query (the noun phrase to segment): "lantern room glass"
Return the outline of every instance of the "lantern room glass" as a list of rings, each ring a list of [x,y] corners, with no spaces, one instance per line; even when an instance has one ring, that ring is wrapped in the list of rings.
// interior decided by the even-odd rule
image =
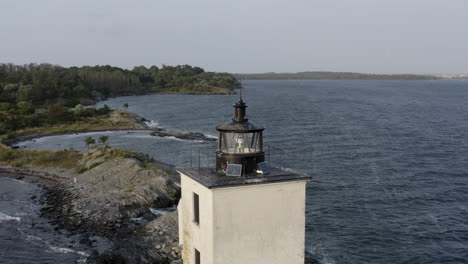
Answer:
[[[234,154],[239,154],[256,153],[262,151],[262,132],[237,133],[239,132],[220,132],[219,148],[222,152]]]

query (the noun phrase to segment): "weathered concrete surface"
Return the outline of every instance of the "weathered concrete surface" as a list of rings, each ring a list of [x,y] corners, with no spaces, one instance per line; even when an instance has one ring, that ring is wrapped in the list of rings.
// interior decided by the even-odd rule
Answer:
[[[211,264],[304,264],[305,256],[305,197],[307,178],[280,182],[269,182],[260,184],[236,186],[227,186],[211,189],[181,172],[182,198],[178,206],[179,210],[179,234],[183,247],[183,260],[185,264],[195,264],[195,249],[199,251],[205,264]],[[199,198],[199,224],[193,221],[194,212],[193,197],[195,192]]]

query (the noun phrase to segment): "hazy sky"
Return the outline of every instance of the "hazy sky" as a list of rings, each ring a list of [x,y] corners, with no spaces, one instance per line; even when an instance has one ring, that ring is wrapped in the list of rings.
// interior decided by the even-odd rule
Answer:
[[[0,62],[11,62],[19,64],[34,62],[47,62],[69,66],[108,64],[128,68],[138,65],[185,64],[197,65],[212,71],[245,72],[288,72],[320,70],[386,73],[468,73],[468,0],[284,0],[136,0],[130,1],[112,0],[0,0]]]

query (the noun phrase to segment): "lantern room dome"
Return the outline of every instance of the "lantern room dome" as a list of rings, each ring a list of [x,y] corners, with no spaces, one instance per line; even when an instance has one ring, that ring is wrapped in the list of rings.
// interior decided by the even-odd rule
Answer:
[[[263,131],[264,129],[265,128],[247,120],[241,123],[239,123],[234,120],[226,124],[219,126],[215,128],[219,131],[228,132],[226,131],[238,132],[242,133],[243,132],[247,133],[250,132],[256,132]]]
[[[244,133],[249,132],[256,132],[263,131],[264,127],[258,125],[250,121],[246,117],[246,111],[247,105],[241,100],[234,105],[235,111],[235,116],[232,121],[226,124],[215,127],[218,131],[229,132],[227,131]]]
[[[264,162],[263,139],[263,132],[264,128],[249,121],[246,117],[246,109],[247,105],[241,99],[234,105],[235,111],[235,115],[231,122],[217,127],[216,128],[218,132],[218,143],[216,163],[216,171],[223,174],[226,173],[227,166],[231,165],[242,166],[242,175],[250,175],[255,174],[258,168],[258,163]]]

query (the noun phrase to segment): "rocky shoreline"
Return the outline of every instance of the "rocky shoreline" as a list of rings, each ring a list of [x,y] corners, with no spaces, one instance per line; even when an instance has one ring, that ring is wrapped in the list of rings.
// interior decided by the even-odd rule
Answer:
[[[181,263],[181,252],[178,245],[177,214],[175,207],[180,197],[180,188],[178,184],[178,174],[171,166],[156,162],[143,156],[118,158],[110,155],[109,149],[105,150],[97,148],[86,151],[80,165],[83,171],[80,173],[74,170],[54,168],[20,168],[0,165],[0,175],[14,178],[37,184],[43,188],[45,193],[41,200],[44,204],[41,214],[59,228],[81,236],[80,243],[92,245],[91,236],[101,236],[112,242],[111,248],[100,254],[95,250],[88,259],[86,263],[153,263],[170,264]],[[158,208],[162,213],[155,214]]]
[[[44,131],[36,132],[38,131],[21,131],[12,138],[3,139],[2,143],[9,146],[13,146],[20,142],[30,140],[47,136],[58,135],[72,134],[94,132],[115,131],[138,130],[153,130],[144,122],[149,121],[138,115],[131,112],[120,110],[115,110],[106,118],[100,121],[105,123],[102,125],[90,123],[88,127],[84,125],[88,123],[83,124],[83,127],[73,127],[73,124],[44,128]]]
[[[21,142],[25,141],[34,140],[40,138],[49,136],[64,135],[76,134],[85,133],[98,132],[119,131],[152,131],[153,129],[154,128],[149,128],[127,129],[123,129],[117,128],[113,129],[112,128],[108,129],[98,129],[82,131],[74,131],[59,133],[46,133],[32,134],[24,136],[19,136],[17,137],[13,140],[5,142],[7,144],[4,144],[13,148],[17,148],[15,145]]]
[[[93,247],[93,236],[102,236],[113,244],[104,252],[93,251],[86,263],[107,264],[120,263],[137,264],[141,263],[168,264],[181,264],[181,250],[178,244],[178,222],[176,206],[180,198],[180,176],[173,166],[156,161],[144,154],[122,149],[117,149],[106,146],[98,146],[80,152],[81,159],[74,169],[67,169],[52,167],[44,168],[14,167],[0,164],[0,176],[11,177],[40,185],[44,190],[42,215],[58,228],[80,235],[80,243]],[[215,141],[215,139],[196,132],[155,128],[150,128],[144,123],[145,119],[135,114],[120,110],[110,117],[113,123],[125,122],[125,128],[116,126],[110,129],[83,131],[72,131],[59,134],[119,130],[152,130],[151,135],[162,137],[173,137],[185,140],[194,140]],[[30,134],[13,139],[9,145],[25,140],[29,140],[52,134]],[[305,264],[318,264],[313,256],[306,252]]]
[[[114,200],[117,190],[111,186],[104,191],[103,195],[110,197],[104,202],[96,196],[91,197],[89,191],[95,191],[88,182],[83,182],[83,178],[77,179],[77,173],[69,170],[50,168],[43,169],[21,168],[0,165],[0,177],[10,177],[40,185],[46,193],[40,199],[44,203],[41,214],[59,229],[63,229],[74,235],[80,235],[80,243],[92,247],[94,242],[92,237],[98,236],[103,237],[112,242],[111,247],[104,252],[92,251],[86,263],[91,264],[138,264],[142,263],[163,264],[182,264],[181,255],[181,249],[178,244],[178,222],[175,206],[180,195],[177,189],[177,183],[172,179],[169,184],[175,186],[175,196],[161,199],[162,203],[154,199],[145,203],[139,203],[132,199]],[[306,251],[305,258],[305,264],[319,264],[315,256]],[[158,215],[154,213],[156,207],[167,212]],[[99,169],[107,169],[118,164],[112,163]]]
[[[166,137],[173,137],[184,140],[195,140],[212,141],[216,141],[217,139],[216,138],[208,137],[201,133],[197,132],[178,130],[167,130],[159,128],[153,128],[153,131],[149,134],[153,136]]]
[[[136,114],[130,112],[119,110],[115,110],[108,119],[108,120],[116,125],[112,127],[83,130],[84,131],[71,131],[56,133],[35,133],[17,136],[11,139],[5,140],[4,144],[12,147],[13,148],[17,148],[15,145],[23,141],[33,140],[38,138],[55,135],[61,135],[94,132],[119,131],[151,131],[150,135],[162,137],[173,137],[178,139],[187,140],[215,141],[218,139],[210,137],[198,132],[179,130],[171,130],[159,128],[149,127],[146,123],[148,120]],[[125,123],[125,126],[118,125],[117,124]]]

